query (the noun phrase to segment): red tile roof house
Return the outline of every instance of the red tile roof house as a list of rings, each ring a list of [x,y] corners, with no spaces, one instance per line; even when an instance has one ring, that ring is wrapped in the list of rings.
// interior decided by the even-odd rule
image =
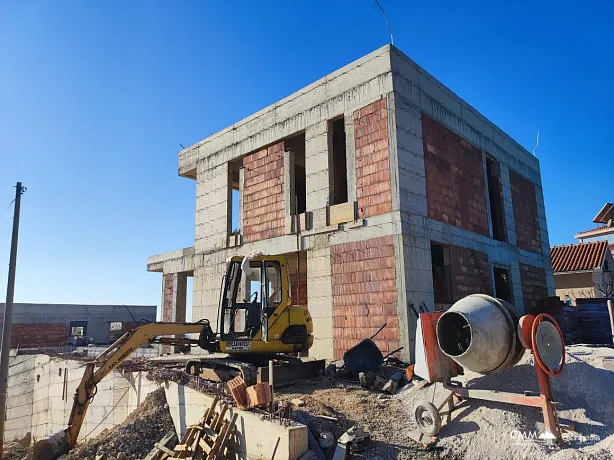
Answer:
[[[612,271],[614,264],[614,203],[606,203],[594,218],[593,222],[601,225],[573,236],[581,242],[577,244],[551,247],[551,252],[556,294],[563,301],[570,301],[575,304],[575,298],[593,298],[614,297],[614,275]]]
[[[607,240],[596,241],[562,246],[552,246],[551,251],[556,294],[562,301],[571,301],[574,305],[577,298],[597,298],[614,296],[614,277],[612,271],[614,264],[614,259]]]

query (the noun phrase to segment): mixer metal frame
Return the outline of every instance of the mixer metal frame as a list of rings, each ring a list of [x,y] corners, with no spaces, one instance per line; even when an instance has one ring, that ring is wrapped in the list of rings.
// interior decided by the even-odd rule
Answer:
[[[563,351],[562,365],[557,369],[549,369],[539,358],[539,351],[536,346],[535,339],[539,324],[543,321],[550,321],[555,325],[562,340],[562,333],[555,320],[550,315],[542,314],[535,318],[531,317],[531,321],[527,323],[531,333],[531,347],[536,358],[534,365],[536,371],[540,394],[526,391],[522,394],[496,391],[497,390],[473,389],[463,387],[461,383],[452,380],[449,376],[439,380],[450,393],[438,407],[429,402],[422,402],[416,406],[414,414],[415,420],[423,434],[429,436],[435,436],[441,429],[442,416],[446,418],[446,423],[450,422],[452,413],[458,408],[455,399],[459,402],[469,399],[489,401],[540,408],[542,409],[546,432],[551,435],[550,440],[557,445],[563,445],[562,430],[556,412],[550,377],[558,375],[562,372],[565,360]]]

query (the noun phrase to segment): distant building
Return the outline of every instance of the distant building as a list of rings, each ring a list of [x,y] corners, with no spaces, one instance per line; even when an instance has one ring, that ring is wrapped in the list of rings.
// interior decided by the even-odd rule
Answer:
[[[110,305],[50,304],[16,303],[13,310],[13,320],[11,338],[11,348],[19,347],[23,348],[66,345],[70,342],[80,345],[88,343],[105,344],[112,342],[125,332],[137,326],[138,322],[145,322],[156,321],[157,306]],[[0,303],[0,324],[4,319],[5,303]]]
[[[581,243],[586,241],[603,240],[607,240],[610,245],[610,249],[614,250],[614,203],[606,203],[593,220],[594,223],[602,224],[590,230],[585,231],[575,234],[574,238],[579,239]]]
[[[556,295],[562,300],[574,305],[577,298],[597,298],[614,296],[614,277],[611,270],[614,265],[614,259],[607,240],[603,240],[562,246],[553,246],[551,250]]]

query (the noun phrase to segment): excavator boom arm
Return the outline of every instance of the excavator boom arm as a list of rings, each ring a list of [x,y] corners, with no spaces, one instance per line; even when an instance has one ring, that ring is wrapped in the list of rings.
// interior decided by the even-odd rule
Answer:
[[[209,339],[213,334],[207,321],[198,323],[146,323],[123,335],[92,362],[87,364],[81,381],[76,391],[73,405],[67,428],[62,432],[54,434],[38,442],[34,447],[34,460],[50,460],[56,458],[72,449],[75,445],[88,408],[96,392],[96,385],[130,356],[136,349],[145,344],[155,342],[160,336],[179,335],[197,333],[206,334]],[[183,337],[163,338],[164,343],[176,343],[181,344],[190,343],[197,344],[200,340]]]

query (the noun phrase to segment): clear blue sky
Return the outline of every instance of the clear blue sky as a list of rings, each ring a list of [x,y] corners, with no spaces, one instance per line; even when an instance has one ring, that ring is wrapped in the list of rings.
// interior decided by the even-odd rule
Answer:
[[[12,210],[6,208],[13,197],[15,181],[20,180],[29,188],[23,200],[15,301],[91,303],[160,304],[161,275],[146,273],[147,256],[193,245],[195,182],[177,177],[179,143],[187,146],[387,43],[390,37],[374,0],[232,1],[33,1],[3,0],[0,4],[0,290],[3,299],[8,260]],[[381,0],[393,28],[396,45],[528,149],[533,149],[537,129],[542,133],[537,154],[541,164],[551,244],[571,243],[573,232],[592,228],[592,219],[606,200],[613,201],[614,51],[614,5],[613,1],[571,2],[430,2]]]

